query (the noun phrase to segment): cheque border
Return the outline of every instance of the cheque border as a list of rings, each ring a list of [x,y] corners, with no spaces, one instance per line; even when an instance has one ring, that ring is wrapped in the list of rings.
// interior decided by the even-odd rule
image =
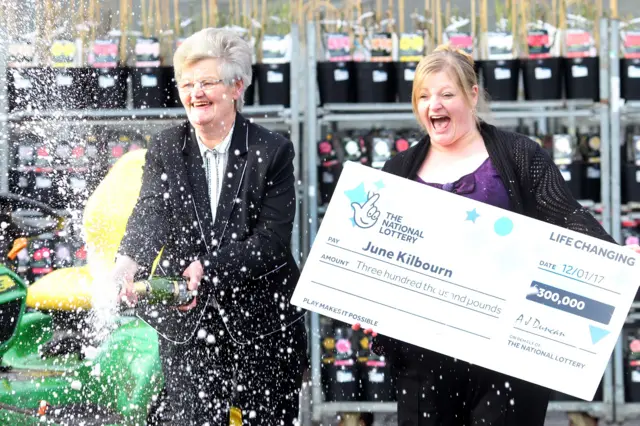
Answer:
[[[309,281],[320,286],[334,290],[334,291],[349,295],[353,297],[373,303],[382,306],[419,318],[435,323],[460,331],[488,340],[491,340],[491,337],[486,336],[467,330],[448,324],[417,314],[392,306],[358,295],[319,282],[314,280]]]

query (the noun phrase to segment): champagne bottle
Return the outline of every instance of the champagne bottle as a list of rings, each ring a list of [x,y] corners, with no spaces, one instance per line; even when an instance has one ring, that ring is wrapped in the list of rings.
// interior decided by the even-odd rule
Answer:
[[[193,292],[188,290],[188,282],[186,278],[182,277],[156,277],[148,280],[138,281],[134,283],[134,290],[139,300],[151,305],[162,304],[180,306],[190,304],[194,297]]]

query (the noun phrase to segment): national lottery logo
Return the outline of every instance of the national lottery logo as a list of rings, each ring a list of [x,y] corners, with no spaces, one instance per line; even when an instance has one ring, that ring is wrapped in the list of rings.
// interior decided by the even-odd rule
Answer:
[[[352,189],[345,191],[345,194],[349,201],[351,206],[352,214],[350,218],[352,225],[363,229],[367,229],[376,225],[380,217],[381,213],[377,205],[380,198],[380,190],[385,187],[381,180],[372,184],[370,188],[365,188],[365,183],[361,182],[359,185]]]
[[[424,234],[422,229],[412,224],[401,215],[391,211],[381,211],[378,205],[381,197],[385,197],[383,191],[385,186],[381,179],[378,181],[367,185],[363,182],[359,183],[357,186],[344,192],[351,206],[351,214],[349,219],[353,227],[357,227],[361,229],[370,229],[377,225],[377,233],[386,238],[390,238],[399,240],[413,244],[419,239],[424,239]]]
[[[367,201],[363,204],[352,202],[351,206],[353,210],[353,221],[355,225],[361,228],[370,228],[376,224],[380,216],[380,212],[376,205],[376,203],[380,196],[378,193],[369,193]]]

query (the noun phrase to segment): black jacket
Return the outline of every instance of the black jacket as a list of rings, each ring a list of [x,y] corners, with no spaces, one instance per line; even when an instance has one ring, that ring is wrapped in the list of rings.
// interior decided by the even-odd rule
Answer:
[[[172,308],[153,308],[141,313],[157,330],[174,339],[187,338],[195,332],[205,303],[216,305],[233,337],[245,341],[253,337],[279,330],[304,314],[289,302],[299,276],[299,269],[290,251],[290,241],[296,205],[293,158],[295,154],[292,143],[280,135],[248,121],[237,113],[215,222],[211,222],[211,211],[203,160],[198,147],[194,130],[188,122],[160,133],[153,139],[147,152],[139,199],[130,217],[119,252],[135,259],[147,275],[155,258],[162,248],[162,256],[154,276],[180,276],[192,261],[201,260],[206,276],[201,284],[197,307],[185,313]]]
[[[539,145],[526,136],[508,131],[501,130],[492,125],[481,122],[480,131],[491,161],[507,190],[512,210],[517,213],[611,242],[616,243],[589,211],[578,203],[571,194],[564,178],[548,153]],[[415,146],[397,155],[385,164],[383,171],[409,179],[414,180],[429,150],[430,140],[428,134]],[[379,335],[374,342],[375,352],[393,357],[397,341]]]

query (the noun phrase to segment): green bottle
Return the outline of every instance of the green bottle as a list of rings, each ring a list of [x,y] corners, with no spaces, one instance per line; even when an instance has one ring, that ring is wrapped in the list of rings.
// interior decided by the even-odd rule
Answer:
[[[163,304],[178,306],[186,305],[192,302],[194,296],[193,292],[188,290],[188,280],[183,277],[159,277],[146,280],[134,282],[134,289],[139,301],[143,301],[150,305]]]

